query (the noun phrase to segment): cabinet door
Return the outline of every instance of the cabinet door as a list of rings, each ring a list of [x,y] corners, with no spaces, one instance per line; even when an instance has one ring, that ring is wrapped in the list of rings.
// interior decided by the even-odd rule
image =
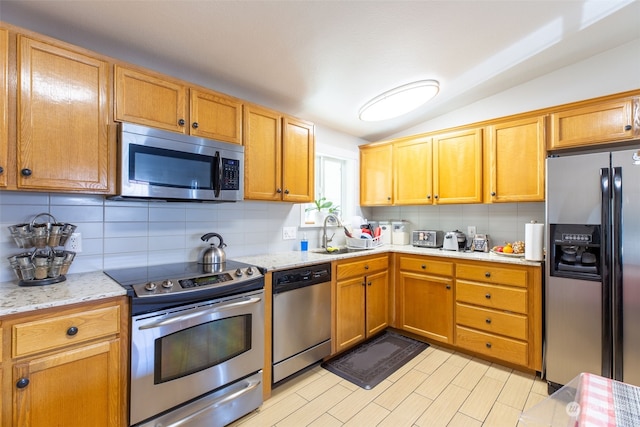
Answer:
[[[115,120],[134,123],[182,133],[189,133],[186,124],[187,119],[186,86],[176,81],[168,81],[164,76],[145,73],[115,65]]]
[[[267,200],[276,201],[282,199],[282,126],[282,116],[276,112],[258,107],[244,105],[244,124],[243,128],[245,151],[245,190],[244,198],[250,200]]]
[[[364,206],[389,205],[393,204],[392,163],[392,144],[369,147],[362,147],[360,150],[360,204]]]
[[[7,183],[8,165],[8,30],[0,28],[0,187],[6,187]]]
[[[453,291],[452,286],[453,282],[451,278],[432,276],[401,271],[399,274],[400,300],[400,327],[405,330],[435,340],[446,343],[452,343],[453,331]]]
[[[63,426],[101,426],[108,427],[121,425],[120,414],[119,353],[120,343],[118,339],[85,346],[16,364],[14,368],[13,389],[13,426],[49,427],[53,424]]]
[[[19,71],[17,160],[19,173],[18,187],[43,190],[81,190],[85,192],[103,192],[108,190],[109,148],[108,126],[109,122],[108,105],[108,64],[104,61],[67,49],[19,36]]]
[[[314,197],[315,166],[315,142],[314,125],[305,121],[284,117],[283,122],[282,164],[283,182],[283,200],[298,203],[305,203],[313,201]]]
[[[336,303],[336,352],[346,349],[365,339],[365,288],[364,277],[359,277],[337,282]]]
[[[434,191],[435,203],[440,204],[469,203],[482,203],[482,129],[471,129],[433,136],[434,174]]]
[[[585,146],[607,142],[621,141],[630,139],[634,136],[633,121],[633,103],[632,99],[600,102],[579,108],[575,108],[551,114],[551,137],[549,141],[549,150],[572,147]]]
[[[242,145],[242,103],[232,98],[213,92],[191,89],[190,94],[190,131],[191,135],[223,141]]]
[[[545,195],[545,116],[537,116],[530,118],[512,121],[498,124],[487,127],[488,139],[486,154],[485,173],[487,185],[487,193],[486,201],[497,202],[519,202],[544,201]]]
[[[388,297],[388,272],[384,271],[366,276],[366,336],[368,337],[385,329],[388,325],[389,320]]]
[[[396,205],[408,205],[433,204],[432,191],[432,145],[431,138],[425,137],[418,137],[405,141],[394,143],[393,148],[394,176],[394,201]]]

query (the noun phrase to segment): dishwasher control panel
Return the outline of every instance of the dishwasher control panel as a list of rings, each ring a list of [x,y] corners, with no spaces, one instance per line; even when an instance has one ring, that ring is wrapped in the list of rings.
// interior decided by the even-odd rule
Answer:
[[[273,272],[273,293],[283,292],[298,288],[331,281],[331,263],[319,264],[292,269]]]

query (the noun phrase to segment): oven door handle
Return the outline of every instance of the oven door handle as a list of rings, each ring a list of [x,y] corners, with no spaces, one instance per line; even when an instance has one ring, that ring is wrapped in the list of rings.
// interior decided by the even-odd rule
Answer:
[[[254,304],[260,302],[262,298],[253,296],[255,297],[246,298],[239,301],[219,305],[208,309],[186,314],[181,314],[166,318],[162,320],[139,326],[140,331],[141,330],[151,329],[168,325],[203,316],[209,315],[217,312],[234,309],[242,306]]]
[[[190,414],[176,422],[166,425],[166,427],[178,427],[184,425],[200,415],[222,405],[240,397],[245,394],[252,391],[262,383],[258,380],[248,380],[244,388],[233,392],[221,397],[205,407],[198,410]]]

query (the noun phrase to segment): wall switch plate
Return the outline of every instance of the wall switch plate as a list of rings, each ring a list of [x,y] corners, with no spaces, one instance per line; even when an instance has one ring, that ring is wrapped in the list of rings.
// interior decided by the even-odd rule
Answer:
[[[472,237],[476,235],[476,226],[468,226],[467,229],[467,233],[468,237]]]
[[[81,233],[72,233],[69,237],[65,243],[65,249],[71,251],[78,253],[82,252],[82,237]]]
[[[282,236],[283,240],[295,240],[297,236],[297,228],[295,227],[283,227],[283,231]]]

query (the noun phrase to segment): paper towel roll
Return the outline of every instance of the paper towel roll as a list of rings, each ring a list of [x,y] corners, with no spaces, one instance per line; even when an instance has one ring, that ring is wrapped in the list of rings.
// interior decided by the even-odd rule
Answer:
[[[544,242],[544,224],[534,223],[525,224],[525,259],[533,261],[543,261],[544,253],[543,254]]]

